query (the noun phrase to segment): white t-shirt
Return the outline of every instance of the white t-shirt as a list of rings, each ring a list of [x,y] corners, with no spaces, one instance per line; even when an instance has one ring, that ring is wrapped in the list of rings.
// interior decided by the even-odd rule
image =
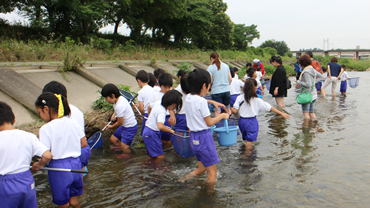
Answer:
[[[257,76],[257,80],[261,81],[262,76],[262,72],[260,71],[256,71]]]
[[[187,94],[183,93],[181,86],[180,84],[177,88],[174,89],[178,91],[182,94],[182,107],[180,111],[179,110],[178,114],[185,114],[185,110],[184,106]]]
[[[244,78],[244,82],[245,81],[249,78],[251,78],[246,74]]]
[[[340,76],[341,81],[345,81],[346,79],[351,78],[347,75],[349,74],[345,71],[344,71],[341,76],[341,78]]]
[[[238,74],[236,72],[234,78],[239,79]]]
[[[241,88],[244,87],[244,82],[243,82],[235,77],[232,80],[232,82],[230,86],[230,95],[239,94],[241,93]]]
[[[83,128],[79,125],[77,121],[66,116],[59,118],[55,119],[44,125],[40,129],[39,133],[40,137],[40,141],[50,150],[53,156],[52,160],[53,159],[62,159],[70,157],[76,158],[80,156],[81,152],[81,139],[85,136]]]
[[[262,86],[260,80],[259,79],[255,80],[257,81],[257,88],[260,88]]]
[[[130,105],[126,99],[124,97],[120,96],[117,102],[118,103],[113,104],[114,109],[115,111],[116,117],[123,117],[123,122],[122,126],[126,128],[135,126],[137,123],[134,113]]]
[[[205,130],[209,128],[204,119],[206,117],[210,116],[210,112],[208,106],[207,100],[197,95],[188,94],[185,101],[184,105],[187,124],[187,125],[190,130],[195,132]]]
[[[37,155],[37,156],[41,157],[48,148],[38,140],[37,136],[31,133],[16,129],[12,130],[6,130],[0,131],[0,175],[3,175],[19,173],[29,170],[31,162],[33,156]]]
[[[145,113],[148,113],[148,105],[149,105],[151,100],[157,92],[151,87],[149,85],[145,85],[139,92],[138,90],[138,100],[139,102],[143,102],[144,106]]]
[[[249,118],[257,116],[260,110],[263,111],[270,111],[271,109],[271,105],[259,98],[255,97],[251,98],[250,100],[250,104],[249,104],[245,101],[244,100],[244,94],[242,94],[238,96],[235,102],[233,107],[236,109],[238,109],[239,115],[244,118]],[[242,105],[241,106],[239,105],[244,101]]]
[[[160,102],[156,102],[155,104],[154,102],[153,108],[145,125],[149,128],[153,130],[154,131],[159,131],[157,123],[159,122],[164,124],[166,116],[166,109],[162,106]]]
[[[157,103],[161,104],[162,98],[165,93],[161,92],[158,92],[152,99],[150,103],[151,108],[153,108],[155,104],[156,103]],[[166,111],[166,115],[170,115],[169,111],[167,109]]]
[[[69,117],[76,120],[81,127],[84,128],[85,128],[84,123],[84,115],[78,108],[71,104],[69,104],[69,105],[71,112],[70,116]]]
[[[156,85],[152,88],[157,92],[161,91],[161,87],[157,85]]]

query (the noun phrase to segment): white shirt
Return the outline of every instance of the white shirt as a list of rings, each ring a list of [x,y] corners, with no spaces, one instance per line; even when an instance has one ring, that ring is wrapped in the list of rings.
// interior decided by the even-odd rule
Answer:
[[[234,77],[237,79],[239,79],[238,74],[236,72]]]
[[[241,88],[244,87],[244,82],[243,82],[235,77],[232,79],[232,83],[230,85],[230,95],[239,94],[241,93]]]
[[[159,131],[157,123],[159,122],[164,124],[166,116],[166,109],[162,106],[160,102],[158,102],[154,104],[148,119],[146,122],[145,126],[155,131]]]
[[[148,113],[148,105],[149,105],[151,100],[157,92],[153,88],[148,85],[145,85],[142,89],[138,91],[138,100],[139,102],[143,102],[144,106],[144,109],[145,113]]]
[[[81,152],[81,139],[85,136],[83,128],[79,125],[77,121],[66,116],[56,119],[55,119],[44,125],[40,129],[39,133],[40,137],[40,141],[50,150],[53,156],[52,160],[53,159],[62,159],[66,158],[71,157],[75,158],[80,156]]]
[[[271,105],[259,98],[255,97],[251,98],[250,100],[250,104],[249,104],[245,101],[244,100],[244,94],[240,95],[239,95],[236,100],[233,107],[236,109],[238,109],[238,111],[241,117],[246,118],[256,117],[258,114],[260,110],[265,111],[270,111],[271,109]],[[240,105],[242,101],[244,101],[242,105],[240,107]]]
[[[206,117],[210,116],[210,112],[208,106],[207,100],[197,95],[188,94],[185,101],[184,105],[187,124],[187,125],[190,130],[195,132],[205,130],[209,128],[204,119]]]
[[[260,71],[256,71],[257,76],[257,80],[259,80],[260,81],[262,77],[262,72]]]
[[[340,78],[342,82],[343,81],[344,81],[348,79],[349,78],[351,78],[347,75],[349,74],[345,71],[344,71],[341,76]]]
[[[180,111],[179,110],[178,114],[185,114],[185,110],[184,106],[187,94],[185,94],[182,90],[181,85],[180,85],[176,88],[174,89],[178,91],[182,94],[182,107]]]
[[[157,94],[155,94],[155,95],[152,99],[150,103],[151,108],[153,108],[155,104],[156,103],[157,103],[161,104],[162,98],[165,93],[161,92],[157,92]],[[170,115],[169,111],[167,109],[166,111],[166,115]]]
[[[244,82],[245,81],[250,77],[246,74],[244,78]]]
[[[257,81],[257,88],[260,88],[262,86],[260,80],[259,79],[255,80]]]
[[[3,175],[19,173],[29,170],[31,162],[33,156],[37,155],[37,156],[41,157],[48,148],[38,140],[38,138],[33,134],[21,130],[15,129],[13,130],[6,130],[0,131],[0,143],[1,141],[0,150],[0,175]]]
[[[76,120],[81,127],[84,128],[85,128],[84,123],[84,116],[83,112],[78,109],[78,108],[73,105],[69,104],[70,109],[71,113],[69,117]]]
[[[161,87],[157,85],[156,85],[152,88],[157,92],[161,91]]]
[[[137,121],[133,111],[130,105],[126,99],[124,97],[120,96],[117,102],[118,103],[113,104],[114,109],[115,111],[116,117],[123,117],[123,122],[122,126],[126,128],[135,126],[137,123]]]

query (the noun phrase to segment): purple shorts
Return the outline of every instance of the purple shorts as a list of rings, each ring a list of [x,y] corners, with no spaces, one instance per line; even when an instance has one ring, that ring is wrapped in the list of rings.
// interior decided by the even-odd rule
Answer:
[[[0,175],[0,195],[1,207],[8,208],[16,207],[21,208],[37,208],[37,202],[35,184],[31,171],[27,169],[27,171],[19,173],[6,175]]]
[[[177,130],[187,130],[185,131],[189,130],[187,126],[186,118],[185,114],[177,114],[176,117],[176,123],[173,128]]]
[[[150,157],[154,157],[158,156],[163,155],[162,142],[160,138],[161,136],[161,132],[159,131],[154,131],[151,129],[147,127],[145,127],[143,133],[143,140],[146,147],[148,153]]]
[[[344,92],[344,94],[347,90],[347,81],[341,81],[340,88],[340,92]]]
[[[142,122],[141,135],[142,137],[144,129],[147,119],[144,118],[143,118]],[[146,113],[143,115],[147,118],[148,118],[148,113]]]
[[[318,82],[316,86],[317,90],[317,91],[321,91],[322,86],[322,82],[320,82],[322,81]]]
[[[230,98],[230,107],[234,107],[233,106],[237,98],[240,94],[233,94],[235,95],[231,95]]]
[[[170,141],[171,139],[171,133],[167,132],[160,131],[161,135],[161,139],[165,141]],[[168,121],[168,120],[170,117],[171,116],[167,115],[164,123],[165,126],[171,127],[171,126]]]
[[[58,171],[48,171],[49,182],[53,198],[53,202],[58,205],[62,205],[66,204],[70,201],[70,197],[82,195],[83,191],[83,182],[81,173],[64,172]],[[81,169],[81,163],[79,158],[74,158],[70,157],[68,158],[54,160],[52,159],[49,164],[49,167],[55,168],[76,169]]]
[[[257,141],[257,138],[259,130],[259,125],[257,119],[255,118],[257,117],[247,118],[240,117],[238,123],[240,131],[241,131],[243,140],[247,140],[248,141],[253,142]]]
[[[216,149],[213,137],[210,130],[206,129],[198,132],[191,132],[190,135],[190,141],[196,157],[198,161],[201,161],[205,167],[208,167],[213,165],[219,162],[219,160]]]
[[[81,149],[80,162],[81,160],[81,168],[88,165],[91,154],[91,150],[89,145],[87,145],[87,147]]]
[[[115,131],[113,135],[117,138],[122,142],[125,144],[130,146],[138,130],[138,125],[136,124],[135,126],[131,127],[125,127],[121,126]]]

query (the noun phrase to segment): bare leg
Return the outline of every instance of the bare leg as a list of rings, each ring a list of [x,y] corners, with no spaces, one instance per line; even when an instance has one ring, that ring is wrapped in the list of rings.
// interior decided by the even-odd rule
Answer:
[[[278,106],[278,107],[283,108],[285,106],[284,103],[284,97],[275,97],[276,103]]]
[[[250,154],[253,147],[253,142],[247,141],[246,142],[246,147],[245,148],[246,152],[246,156],[248,156]]]
[[[184,182],[198,176],[198,175],[202,174],[206,172],[206,169],[201,161],[198,161],[198,168],[191,172],[189,175],[185,176],[185,178],[177,180],[180,182]]]
[[[217,171],[216,164],[213,165],[205,168],[207,172],[207,181],[205,182],[210,183],[215,183],[217,179]]]
[[[123,152],[128,154],[132,152],[131,151],[129,148],[131,146],[124,144],[126,143],[120,142],[120,145]]]
[[[216,118],[219,114],[220,116],[221,111],[217,110],[219,111],[214,111],[215,116]]]
[[[78,200],[77,196],[73,196],[75,197],[71,197],[70,200],[69,204],[74,208],[80,208],[81,206],[81,205],[78,201]]]
[[[310,114],[307,112],[303,112],[304,118],[305,120],[309,120],[310,118]]]
[[[309,113],[309,117],[313,120],[314,119],[316,119],[316,117],[315,113]]]
[[[110,137],[111,142],[116,146],[121,147],[121,142],[118,138],[113,135]]]
[[[326,97],[326,93],[324,88],[322,88],[321,91],[322,97],[325,98]]]

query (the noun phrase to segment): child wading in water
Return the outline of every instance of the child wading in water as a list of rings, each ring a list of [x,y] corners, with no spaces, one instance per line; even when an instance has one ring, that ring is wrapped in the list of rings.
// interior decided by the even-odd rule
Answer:
[[[49,167],[71,169],[80,169],[81,167],[80,157],[81,153],[81,148],[87,147],[87,143],[83,129],[76,120],[69,118],[70,110],[66,97],[48,92],[43,92],[37,99],[35,105],[38,112],[41,118],[48,123],[42,126],[39,132],[40,140],[52,153],[53,157],[49,164]],[[48,171],[49,182],[53,198],[53,202],[60,207],[78,207],[82,206],[78,203],[77,196],[82,195],[83,191],[83,187],[82,174],[78,173],[55,171]]]
[[[126,99],[122,97],[119,91],[118,87],[113,84],[106,84],[102,89],[101,94],[109,103],[113,104],[114,109],[114,113],[111,118],[111,120],[118,120],[115,124],[106,126],[109,129],[113,129],[118,127],[118,128],[111,137],[110,139],[114,145],[120,147],[124,153],[129,153],[131,152],[129,148],[137,132],[138,128],[137,122],[133,111],[130,105]]]
[[[340,78],[341,82],[340,89],[340,91],[342,95],[346,95],[347,85],[347,80],[351,77],[349,77],[347,72],[346,71],[346,67],[345,65],[341,65],[341,66],[343,70],[343,72]]]
[[[209,128],[211,126],[223,119],[228,119],[229,117],[228,113],[223,113],[214,118],[210,118],[210,112],[208,108],[207,100],[203,98],[209,90],[211,79],[209,72],[201,69],[196,69],[187,76],[190,94],[188,94],[184,105],[187,124],[191,131],[190,140],[198,162],[198,168],[190,173],[185,179],[180,179],[181,182],[207,172],[207,183],[212,183],[216,182],[217,176],[217,172],[216,165],[219,161],[213,137]]]
[[[39,141],[36,135],[18,129],[14,129],[15,117],[10,106],[3,102],[0,102],[0,136],[1,140],[0,151],[0,195],[1,207],[10,208],[14,207],[21,208],[37,208],[37,204],[35,182],[29,167],[32,160],[32,157],[36,155],[42,157],[40,161],[33,164],[33,169],[36,170],[49,162],[52,156],[47,147]]]
[[[265,111],[272,111],[283,116],[286,119],[290,117],[289,115],[278,110],[273,107],[269,104],[265,102],[257,96],[256,92],[257,90],[257,81],[252,78],[245,80],[244,94],[242,94],[236,99],[233,109],[232,107],[232,112],[235,113],[239,112],[240,116],[239,121],[239,128],[242,134],[243,140],[246,140],[246,149],[249,153],[253,146],[253,142],[257,141],[257,138],[259,129],[259,125],[256,117],[260,110]]]
[[[148,153],[150,157],[161,160],[164,158],[162,146],[161,136],[161,132],[167,132],[173,135],[174,131],[165,125],[166,114],[166,110],[177,110],[181,109],[182,105],[182,100],[181,95],[178,91],[174,90],[170,90],[163,95],[162,100],[154,104],[148,119],[144,128],[143,135],[143,140],[146,147]]]

